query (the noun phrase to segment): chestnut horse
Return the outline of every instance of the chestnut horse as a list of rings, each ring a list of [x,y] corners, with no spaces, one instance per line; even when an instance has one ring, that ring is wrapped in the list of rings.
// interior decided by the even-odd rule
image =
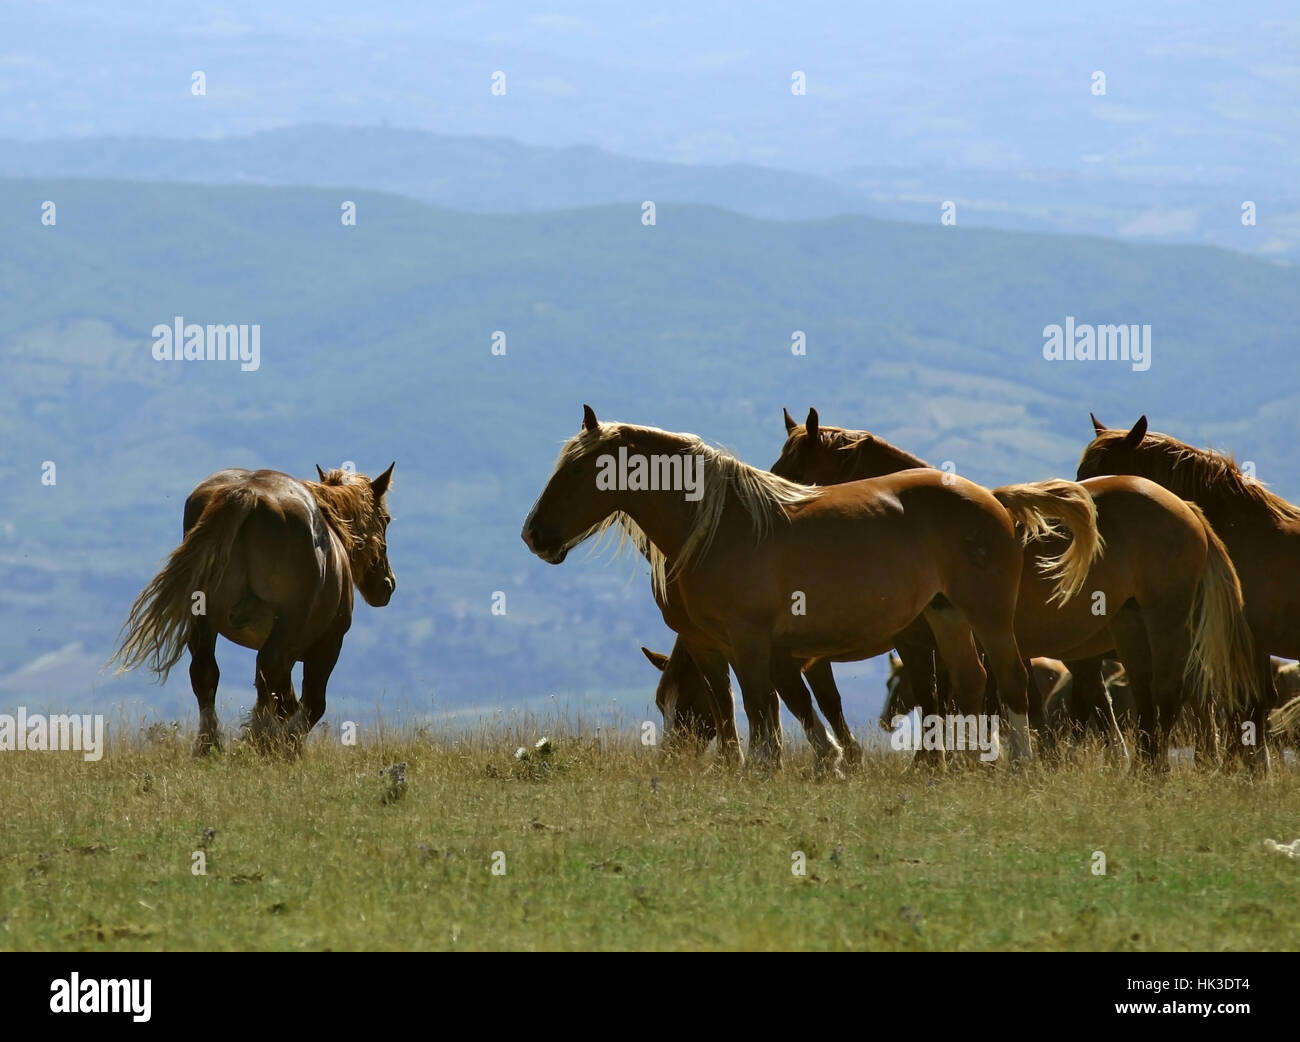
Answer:
[[[1015,620],[1016,641],[1025,654],[1075,662],[1115,650],[1129,673],[1139,713],[1139,750],[1147,763],[1167,765],[1168,733],[1188,691],[1198,706],[1208,704],[1213,696],[1232,706],[1251,698],[1252,643],[1243,610],[1242,592],[1227,549],[1201,511],[1157,483],[1137,476],[1091,477],[1080,483],[1096,505],[1097,524],[1107,551],[1094,561],[1083,583],[1090,596],[1062,605],[1052,583],[1033,567],[1022,568]],[[868,432],[821,426],[813,409],[804,427],[789,427],[787,442],[772,472],[794,480],[821,485],[853,480],[865,472],[878,472],[896,448]],[[1062,551],[1060,535],[1026,543],[1025,557]],[[1110,732],[1123,746],[1107,699],[1102,702]]]
[[[281,736],[295,746],[324,714],[326,686],[352,618],[354,584],[369,605],[387,605],[397,584],[387,557],[386,531],[391,518],[384,503],[393,471],[392,465],[374,481],[348,470],[318,471],[320,482],[302,481],[273,470],[227,469],[212,475],[193,490],[185,503],[182,542],[133,604],[114,658],[120,673],[145,663],[164,680],[187,646],[191,656],[190,677],[201,715],[196,755],[221,747],[215,700],[219,676],[215,650],[217,636],[258,651],[256,669],[257,702],[250,721],[250,736],[259,742]],[[290,670],[297,661],[303,661],[302,703],[294,695]]]
[[[1254,637],[1251,699],[1226,706],[1240,711],[1239,724],[1248,720],[1253,727],[1241,729],[1232,745],[1251,767],[1267,770],[1269,757],[1265,738],[1269,711],[1276,698],[1270,654],[1300,658],[1300,508],[1281,498],[1253,477],[1243,474],[1231,457],[1212,450],[1193,447],[1168,435],[1149,431],[1144,415],[1128,431],[1108,428],[1092,415],[1095,438],[1084,451],[1078,467],[1079,478],[1101,474],[1139,474],[1198,504],[1225,542],[1239,577],[1245,599],[1245,615]]]
[[[795,658],[869,657],[891,648],[896,634],[924,614],[953,678],[954,694],[962,707],[978,707],[986,677],[974,641],[983,647],[1007,707],[1012,759],[1032,758],[1027,720],[1026,674],[1012,629],[1022,559],[1017,520],[1035,533],[1050,528],[1049,516],[1067,518],[1076,537],[1057,559],[1046,561],[1059,599],[1075,594],[1098,548],[1093,502],[1078,484],[1058,481],[988,491],[963,478],[921,470],[827,488],[803,487],[747,465],[693,436],[628,424],[600,422],[586,406],[582,430],[564,445],[549,480],[524,522],[520,537],[534,554],[554,565],[562,562],[571,548],[599,532],[616,531],[649,558],[653,590],[666,622],[692,645],[724,656],[738,678],[751,731],[750,750],[755,761],[779,766],[781,750],[776,692],[796,701],[806,696]],[[808,733],[822,767],[839,760],[839,747],[819,725]],[[675,462],[678,476],[696,472],[696,484],[669,481]],[[609,480],[617,457],[618,481]]]

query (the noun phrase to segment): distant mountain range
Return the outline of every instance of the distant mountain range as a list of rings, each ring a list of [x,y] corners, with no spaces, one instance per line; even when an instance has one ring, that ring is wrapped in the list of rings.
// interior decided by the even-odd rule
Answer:
[[[856,167],[827,178],[743,163],[724,166],[691,165],[630,158],[587,146],[547,148],[501,138],[454,136],[399,129],[302,126],[212,140],[129,137],[94,137],[48,141],[0,141],[0,176],[82,177],[211,184],[350,186],[399,194],[447,208],[482,213],[538,212],[617,203],[667,202],[711,205],[762,218],[794,221],[856,214],[937,226],[945,201],[954,203],[957,226],[1115,237],[1131,241],[1217,245],[1288,262],[1300,257],[1300,195],[1188,182],[1166,183],[1120,180],[1081,168],[1078,172],[934,168]],[[1242,224],[1242,203],[1254,203],[1256,224]]]

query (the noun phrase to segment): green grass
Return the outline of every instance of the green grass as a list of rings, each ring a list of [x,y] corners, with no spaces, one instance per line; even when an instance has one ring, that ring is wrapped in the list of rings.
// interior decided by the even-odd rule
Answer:
[[[1300,832],[1294,764],[1259,782],[1238,774],[1203,775],[1178,767],[1164,779],[1133,778],[1089,754],[1056,771],[956,770],[937,776],[909,771],[901,758],[878,756],[843,781],[815,781],[803,749],[789,755],[784,773],[768,778],[730,773],[708,758],[669,761],[629,740],[559,737],[549,767],[517,763],[512,752],[524,736],[504,733],[430,741],[416,735],[351,749],[316,735],[299,762],[264,760],[244,749],[196,762],[181,743],[119,745],[96,764],[71,753],[0,754],[0,790],[5,793],[0,866],[0,948],[16,950],[228,949],[583,949],[1219,950],[1294,949],[1300,936],[1300,864],[1264,848],[1265,837],[1288,841]],[[409,763],[406,797],[385,806],[378,769],[400,759]],[[205,876],[190,871],[210,827]],[[791,874],[794,851],[807,855],[807,875]],[[1104,877],[1091,871],[1097,849],[1107,857]],[[505,875],[490,872],[496,851],[505,854]]]

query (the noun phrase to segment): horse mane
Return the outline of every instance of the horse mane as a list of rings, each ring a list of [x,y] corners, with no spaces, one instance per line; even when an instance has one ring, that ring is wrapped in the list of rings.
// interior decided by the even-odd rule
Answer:
[[[851,454],[856,462],[869,455],[878,461],[884,461],[887,465],[900,464],[899,469],[930,469],[931,465],[922,459],[865,430],[821,427],[820,434],[829,448]]]
[[[1169,435],[1148,431],[1131,454],[1145,466],[1143,475],[1163,485],[1182,498],[1213,506],[1238,507],[1245,503],[1262,509],[1275,521],[1300,521],[1300,509],[1270,490],[1259,480],[1243,474],[1232,456],[1212,449],[1191,446]],[[1100,457],[1109,444],[1126,436],[1127,432],[1120,430],[1107,431],[1099,435],[1085,451],[1081,466],[1089,462],[1102,465]]]
[[[391,519],[382,499],[376,502],[366,475],[342,469],[334,469],[325,473],[322,482],[303,481],[327,522],[344,544],[354,577],[365,575],[380,557],[383,551],[384,524]]]
[[[574,436],[562,448],[555,467],[557,473],[563,467],[607,447],[629,431],[674,440],[673,452],[703,456],[701,498],[691,506],[695,507],[684,544],[671,563],[629,514],[618,510],[579,536],[573,546],[597,535],[596,551],[604,544],[605,538],[617,534],[615,557],[620,556],[630,545],[650,563],[652,587],[658,599],[666,600],[668,582],[707,554],[715,537],[731,492],[752,521],[756,543],[765,540],[777,523],[788,521],[787,507],[804,504],[821,496],[825,490],[795,483],[751,466],[721,449],[706,444],[697,434],[668,432],[654,427],[608,422]]]

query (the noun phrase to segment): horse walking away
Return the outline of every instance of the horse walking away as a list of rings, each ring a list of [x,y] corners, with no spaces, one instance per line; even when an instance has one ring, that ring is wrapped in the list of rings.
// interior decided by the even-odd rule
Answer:
[[[1133,476],[1090,477],[1080,483],[1096,510],[1097,524],[1107,552],[1092,557],[1086,575],[1078,579],[1089,595],[1066,604],[1039,568],[1023,568],[1015,618],[1017,644],[1027,656],[1059,658],[1068,664],[1094,658],[1114,649],[1128,670],[1139,709],[1139,750],[1146,763],[1167,766],[1167,738],[1186,696],[1201,706],[1216,697],[1229,706],[1250,700],[1252,646],[1240,585],[1227,549],[1200,509],[1153,481]],[[879,472],[887,466],[921,462],[871,433],[821,426],[815,408],[804,426],[792,425],[787,412],[788,441],[772,471],[795,480],[825,485]],[[1061,551],[1063,535],[1049,531],[1025,531],[1025,557]],[[1124,747],[1103,689],[1090,696],[1106,715],[1108,732]],[[1100,681],[1099,663],[1083,675]]]
[[[1080,479],[1099,474],[1138,474],[1160,484],[1182,498],[1196,503],[1227,547],[1244,595],[1244,611],[1254,642],[1248,697],[1230,698],[1220,702],[1235,718],[1233,749],[1252,769],[1269,770],[1269,754],[1265,737],[1276,696],[1271,655],[1300,658],[1300,520],[1300,508],[1267,489],[1257,478],[1244,474],[1231,457],[1214,450],[1194,447],[1169,435],[1150,431],[1144,415],[1128,430],[1108,428],[1093,415],[1094,440],[1084,449],[1077,471]],[[1288,710],[1282,710],[1274,720],[1284,728]],[[1288,711],[1300,718],[1299,702]]]
[[[249,722],[249,737],[262,746],[281,738],[294,748],[324,714],[327,683],[352,620],[354,584],[369,605],[380,607],[388,604],[397,584],[388,560],[386,534],[391,519],[385,504],[394,466],[375,479],[347,470],[318,471],[319,482],[303,481],[277,471],[229,469],[213,474],[191,491],[184,508],[183,540],[132,606],[119,647],[109,664],[118,663],[118,673],[146,664],[163,682],[186,648],[190,651],[190,680],[200,708],[196,755],[221,746],[215,703],[219,674],[215,653],[217,636],[258,651],[255,677],[257,700]],[[297,661],[303,662],[302,703],[294,693],[291,671]]]
[[[550,477],[524,523],[520,537],[534,554],[551,564],[561,564],[570,549],[592,536],[613,532],[648,557],[654,594],[668,625],[687,639],[694,660],[698,649],[722,656],[736,673],[750,726],[750,751],[756,762],[780,764],[778,691],[804,726],[823,770],[840,759],[840,748],[813,713],[799,671],[799,660],[872,657],[889,649],[899,631],[924,615],[953,676],[955,697],[963,707],[978,707],[986,678],[975,643],[982,645],[1007,705],[1012,759],[1033,757],[1027,723],[1026,674],[1012,629],[1023,557],[1016,522],[1037,533],[1051,528],[1049,517],[1067,518],[1075,537],[1058,557],[1042,563],[1061,599],[1076,593],[1099,546],[1092,500],[1077,483],[1061,481],[1007,487],[994,493],[960,477],[919,470],[825,488],[804,487],[746,464],[690,435],[622,423],[603,423],[585,406],[582,430],[564,445]],[[690,468],[697,483],[685,493],[663,478]],[[621,480],[609,480],[614,459]]]

